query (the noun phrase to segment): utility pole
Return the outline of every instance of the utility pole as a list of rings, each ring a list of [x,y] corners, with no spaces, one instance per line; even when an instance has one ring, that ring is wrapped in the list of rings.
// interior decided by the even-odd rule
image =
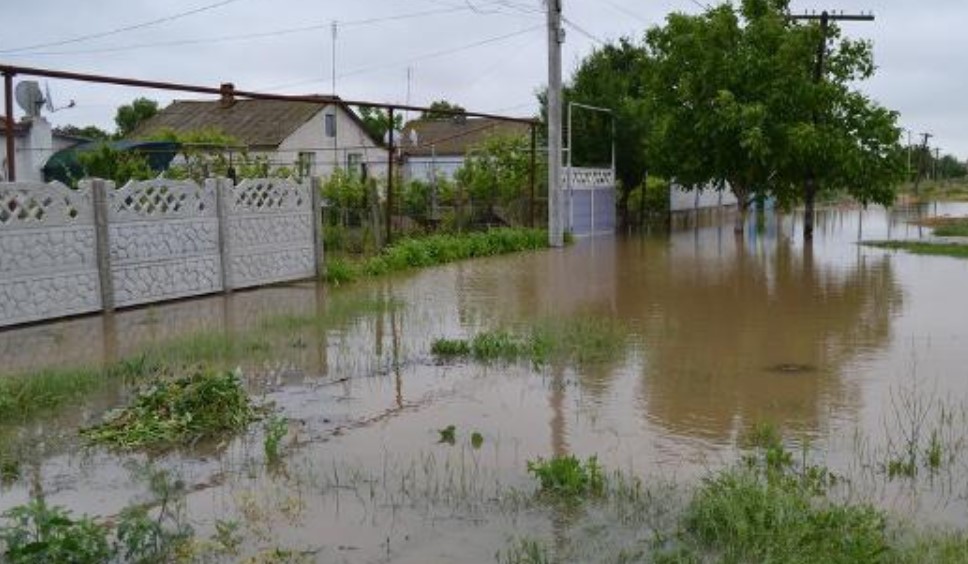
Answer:
[[[934,136],[930,133],[925,132],[921,133],[923,140],[921,147],[919,151],[917,176],[916,174],[913,188],[915,195],[919,195],[919,186],[925,171],[924,155],[928,153],[928,140]]]
[[[332,42],[331,57],[331,94],[335,97],[337,93],[336,90],[336,71],[337,49],[338,23],[334,19],[331,23],[331,38]]]
[[[564,243],[563,220],[563,201],[561,188],[562,110],[561,106],[562,90],[561,65],[561,45],[564,40],[564,32],[561,26],[562,0],[546,0],[547,8],[548,56],[548,70],[549,76],[547,102],[548,136],[548,159],[549,179],[548,188],[549,244],[553,247],[562,247]]]
[[[852,15],[840,13],[831,13],[823,10],[820,14],[806,14],[789,16],[791,20],[820,21],[821,38],[817,53],[813,79],[816,84],[820,84],[823,80],[829,27],[830,21],[874,21],[874,16],[870,14],[860,14]],[[804,195],[805,207],[804,230],[804,239],[812,242],[814,227],[815,203],[817,190],[816,173],[813,167],[809,167],[806,173]],[[814,124],[819,119],[815,111],[813,118]]]

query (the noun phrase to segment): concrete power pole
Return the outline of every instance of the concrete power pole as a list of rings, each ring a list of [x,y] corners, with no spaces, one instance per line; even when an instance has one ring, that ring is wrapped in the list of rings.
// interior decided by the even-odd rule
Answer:
[[[549,244],[553,247],[562,247],[564,243],[563,216],[563,196],[561,188],[562,122],[562,96],[561,45],[565,39],[561,24],[562,0],[546,0],[547,8],[548,54],[548,69],[549,77],[547,99],[548,141],[548,188]]]
[[[833,13],[824,11],[819,14],[808,14],[789,16],[793,20],[807,20],[820,21],[821,41],[818,48],[814,71],[814,82],[819,83],[823,81],[829,26],[831,21],[874,21],[874,16],[870,14],[851,15],[840,13]],[[811,166],[806,173],[804,196],[805,207],[804,228],[804,239],[812,242],[814,229],[815,201],[817,191],[816,172]],[[817,115],[815,114],[813,120],[817,123]]]

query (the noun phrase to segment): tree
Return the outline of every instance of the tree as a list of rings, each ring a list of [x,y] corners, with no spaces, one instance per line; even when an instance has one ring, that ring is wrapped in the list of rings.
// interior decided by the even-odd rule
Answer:
[[[146,98],[139,97],[130,104],[120,106],[117,110],[115,118],[115,122],[117,127],[116,135],[119,139],[125,137],[134,131],[140,124],[158,113],[158,102]]]
[[[89,125],[84,127],[80,127],[72,125],[66,125],[57,129],[61,134],[96,141],[110,139],[110,134],[106,131],[94,125]]]
[[[368,133],[374,138],[382,142],[385,138],[390,126],[388,112],[380,109],[367,107],[359,107],[359,113],[361,118]],[[393,130],[400,131],[403,127],[403,117],[402,113],[398,112],[394,114]]]
[[[455,114],[447,112],[458,112],[463,113],[467,110],[460,105],[443,100],[440,100],[430,103],[429,110],[422,113],[419,120],[424,121],[440,121],[453,118]]]
[[[800,188],[808,171],[812,171],[818,191],[845,190],[861,202],[891,203],[904,170],[895,113],[880,106],[850,86],[874,74],[871,44],[842,38],[837,28],[831,25],[828,74],[820,84],[812,81],[816,50],[821,41],[819,25],[794,23],[786,17],[789,0],[743,0],[739,9],[725,3],[700,15],[671,14],[663,26],[648,30],[645,40],[651,74],[650,105],[655,121],[648,140],[656,171],[684,185],[729,187],[740,202],[736,230],[741,231],[748,208],[756,196],[774,196],[783,201],[795,201],[806,195]]]
[[[892,185],[902,174],[896,115],[848,87],[873,73],[870,44],[841,39],[835,27],[826,80],[816,85],[812,78],[820,32],[817,25],[797,25],[786,18],[787,0],[745,0],[739,10],[726,4],[696,16],[670,14],[664,26],[649,29],[642,45],[624,39],[599,49],[581,63],[566,91],[566,100],[613,108],[616,118],[617,173],[620,181],[619,212],[627,222],[628,196],[640,184],[646,170],[674,179],[679,185],[732,189],[740,203],[739,227],[751,202],[758,196],[773,196],[784,202],[796,202],[804,196],[800,188],[807,171],[813,170],[821,190],[845,189],[862,202],[889,203],[893,197]],[[573,158],[603,162],[608,122],[589,123],[585,113],[575,113]]]
[[[629,223],[628,204],[630,194],[643,182],[647,168],[647,141],[651,124],[649,107],[649,61],[645,49],[622,38],[617,44],[606,45],[583,60],[565,90],[564,103],[575,102],[612,109],[615,127],[616,171],[619,189],[617,207],[623,224]],[[572,141],[574,145],[573,161],[577,164],[610,164],[612,144],[611,120],[599,113],[577,111],[573,117]],[[545,99],[542,95],[541,99],[544,116]]]
[[[471,149],[455,176],[457,182],[467,191],[477,204],[482,204],[489,214],[495,215],[497,205],[504,208],[504,212],[517,215],[517,220],[523,220],[525,191],[529,184],[530,176],[530,153],[529,140],[522,136],[495,135],[488,138],[479,145]]]

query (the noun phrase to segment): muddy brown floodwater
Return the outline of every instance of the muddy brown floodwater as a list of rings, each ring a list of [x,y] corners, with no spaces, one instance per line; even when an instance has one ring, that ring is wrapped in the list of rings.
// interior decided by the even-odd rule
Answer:
[[[897,515],[923,522],[968,527],[968,484],[965,413],[968,397],[968,260],[921,256],[860,246],[857,240],[928,237],[931,231],[908,223],[921,215],[968,215],[968,205],[951,203],[890,210],[831,210],[820,213],[813,247],[802,245],[800,217],[768,215],[735,238],[730,218],[714,217],[680,222],[668,233],[587,240],[568,248],[465,262],[328,290],[308,284],[271,288],[0,332],[0,364],[7,373],[115,361],[150,346],[202,331],[241,335],[293,315],[324,314],[343,305],[375,298],[389,304],[326,326],[267,334],[269,353],[238,362],[253,391],[290,421],[280,464],[265,464],[260,425],[243,438],[160,455],[120,454],[83,446],[75,432],[130,396],[118,383],[56,414],[5,430],[22,443],[21,477],[2,486],[0,512],[42,493],[49,503],[105,518],[149,497],[139,467],[166,468],[185,485],[184,513],[198,533],[213,532],[216,520],[238,522],[249,553],[283,546],[321,562],[489,562],[513,534],[560,534],[565,519],[513,500],[508,492],[533,490],[526,461],[556,454],[597,455],[602,465],[654,481],[688,484],[739,459],[737,440],[754,423],[772,422],[809,451],[809,456],[850,479],[852,498],[871,501]],[[547,319],[607,319],[625,332],[619,354],[592,363],[551,362],[544,366],[440,362],[429,353],[434,339],[465,337],[496,327],[522,328]],[[903,437],[933,430],[944,436],[947,465],[930,479],[890,480],[883,475],[887,462],[903,448]],[[438,443],[438,430],[453,424],[457,432],[455,444]],[[484,443],[475,449],[470,434],[481,433]]]

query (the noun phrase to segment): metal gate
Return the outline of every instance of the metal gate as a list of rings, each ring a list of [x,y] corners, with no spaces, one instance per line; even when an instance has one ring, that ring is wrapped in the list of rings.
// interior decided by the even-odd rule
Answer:
[[[614,233],[616,225],[615,190],[615,175],[613,170],[609,169],[569,167],[566,174],[567,218],[567,228],[574,236],[581,237]]]

